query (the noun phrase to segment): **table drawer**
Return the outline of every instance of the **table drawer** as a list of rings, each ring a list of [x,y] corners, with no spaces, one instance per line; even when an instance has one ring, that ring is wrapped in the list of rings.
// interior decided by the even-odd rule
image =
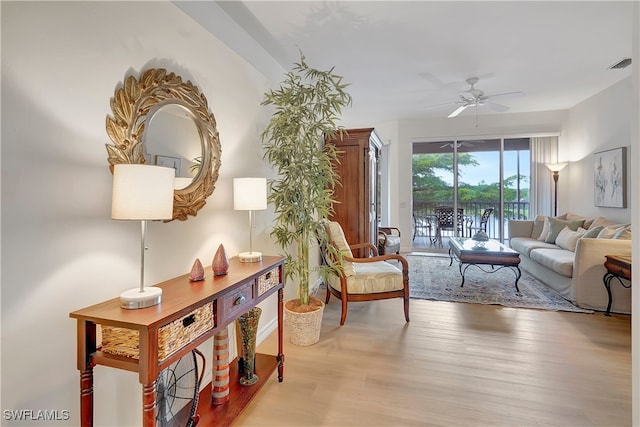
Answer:
[[[219,307],[222,311],[222,317],[226,320],[233,317],[237,314],[246,312],[253,306],[254,292],[255,286],[254,288],[255,280],[248,281],[234,290],[227,293],[220,297],[219,301],[220,301]]]
[[[280,283],[279,269],[277,267],[269,271],[258,277],[257,282],[258,280],[258,297],[262,295]]]
[[[206,332],[214,328],[215,324],[213,306],[213,302],[209,302],[178,319],[159,328],[158,333],[158,360],[162,361]],[[104,353],[127,357],[139,360],[139,331],[129,329],[102,325],[102,349]]]

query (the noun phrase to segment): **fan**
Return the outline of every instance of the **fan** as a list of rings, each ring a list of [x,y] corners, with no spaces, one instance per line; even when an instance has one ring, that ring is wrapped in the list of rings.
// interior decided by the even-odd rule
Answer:
[[[523,92],[519,91],[502,93],[490,95],[485,95],[483,91],[475,87],[479,80],[477,77],[472,77],[465,80],[469,87],[469,89],[460,93],[460,99],[459,101],[442,104],[434,105],[427,108],[445,105],[459,105],[447,118],[452,118],[457,116],[469,107],[475,107],[477,112],[477,108],[485,106],[495,111],[502,112],[509,110],[509,107],[501,104],[496,103],[490,100],[492,98],[510,95],[522,94]]]
[[[464,146],[472,147],[474,144],[470,142],[466,141],[456,141],[455,146],[456,144],[456,149],[459,149]],[[443,145],[439,147],[442,148],[448,147],[453,149],[454,145],[454,142],[448,142]]]
[[[156,384],[156,405],[157,409],[156,426],[161,427],[195,427],[199,418],[195,413],[198,402],[199,385],[203,375],[198,376],[198,365],[196,359],[196,354],[201,357],[203,364],[205,360],[203,355],[197,350],[193,350],[159,373]]]

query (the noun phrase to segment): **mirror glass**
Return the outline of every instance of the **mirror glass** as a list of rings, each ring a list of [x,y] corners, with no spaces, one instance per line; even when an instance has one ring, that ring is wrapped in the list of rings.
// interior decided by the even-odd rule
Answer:
[[[199,161],[202,157],[202,148],[201,139],[196,122],[188,109],[178,104],[168,104],[161,107],[149,116],[145,131],[144,144],[144,154],[146,163],[175,168],[176,172],[176,182],[175,189],[183,189],[188,187],[193,181],[200,169]]]
[[[107,115],[106,130],[114,145],[106,144],[111,172],[114,165],[123,163],[152,164],[172,167],[176,170],[173,219],[184,220],[196,214],[206,203],[206,198],[213,193],[221,164],[221,146],[214,116],[209,110],[207,100],[194,84],[164,69],[147,69],[139,77],[129,76],[111,99],[112,116]]]

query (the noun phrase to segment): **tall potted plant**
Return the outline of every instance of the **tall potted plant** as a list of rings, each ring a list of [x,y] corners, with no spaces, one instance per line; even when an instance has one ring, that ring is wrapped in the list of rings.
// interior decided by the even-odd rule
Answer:
[[[311,345],[319,340],[320,327],[324,305],[321,300],[310,295],[310,248],[314,245],[326,246],[327,237],[321,222],[332,213],[333,190],[338,178],[332,163],[338,161],[338,151],[333,144],[324,145],[324,137],[335,137],[344,130],[338,123],[342,108],[351,104],[351,97],[345,90],[348,85],[343,83],[341,76],[334,74],[333,68],[323,71],[312,68],[305,61],[305,57],[301,53],[301,59],[285,76],[278,89],[271,90],[264,94],[263,106],[273,106],[275,111],[261,136],[266,158],[278,174],[277,178],[269,181],[269,202],[273,204],[276,216],[272,235],[283,250],[286,258],[285,269],[285,280],[298,281],[298,299],[286,302],[286,320],[292,343],[299,345]],[[321,265],[316,267],[322,275],[324,269],[333,267]]]

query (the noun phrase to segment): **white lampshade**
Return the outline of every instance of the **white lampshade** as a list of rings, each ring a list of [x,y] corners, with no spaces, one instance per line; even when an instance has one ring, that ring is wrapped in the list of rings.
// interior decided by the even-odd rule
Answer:
[[[234,210],[263,210],[267,209],[267,191],[266,178],[234,178],[233,182],[234,204]]]
[[[173,202],[175,169],[157,166],[136,164],[116,164],[114,168],[112,202],[112,218],[122,220],[156,220],[173,219]]]
[[[546,163],[545,165],[550,171],[554,172],[558,172],[560,171],[566,167],[568,163],[566,162],[561,162],[557,163]]]

